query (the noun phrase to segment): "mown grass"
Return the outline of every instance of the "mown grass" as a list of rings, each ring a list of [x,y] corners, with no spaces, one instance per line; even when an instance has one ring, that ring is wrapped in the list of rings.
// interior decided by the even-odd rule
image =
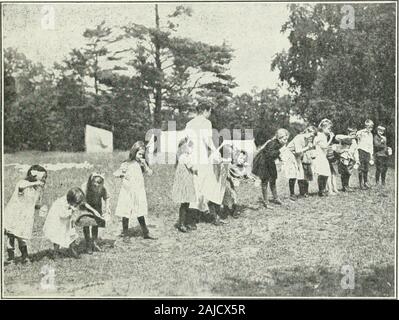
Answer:
[[[159,239],[155,241],[142,240],[138,227],[133,225],[133,237],[131,243],[124,243],[117,236],[121,228],[119,220],[115,217],[106,229],[100,231],[105,251],[91,255],[83,254],[80,260],[64,257],[54,261],[47,256],[51,245],[44,237],[41,230],[45,219],[37,215],[35,222],[35,238],[29,245],[30,252],[36,261],[27,265],[13,264],[4,267],[4,292],[6,296],[127,296],[132,297],[155,296],[348,296],[390,297],[394,295],[394,274],[395,204],[394,171],[389,169],[386,189],[375,187],[371,190],[342,193],[338,196],[322,198],[315,196],[293,202],[288,201],[288,185],[283,179],[278,181],[278,189],[284,202],[283,206],[268,211],[257,202],[260,195],[259,187],[249,183],[240,184],[239,191],[241,217],[236,220],[228,218],[226,225],[218,227],[205,223],[200,223],[197,230],[185,235],[175,230],[178,206],[172,202],[170,192],[173,181],[174,169],[172,165],[156,165],[154,169],[154,176],[146,178],[150,229]],[[92,170],[100,170],[106,174],[106,183],[112,198],[112,208],[115,208],[120,185],[118,180],[112,177],[112,172],[118,168],[126,153],[118,152],[107,154],[21,152],[4,156],[4,164],[17,163],[31,164],[38,163],[79,162],[87,161],[94,165],[94,169],[73,169],[50,172],[43,202],[48,206],[71,187],[82,185]],[[11,196],[16,181],[24,174],[7,165],[4,169],[4,199],[6,203]],[[41,286],[43,266],[51,266],[55,272],[55,289],[46,289]],[[355,284],[354,289],[343,289],[341,268],[346,265],[353,267]],[[352,177],[351,186],[357,186],[357,174]],[[311,191],[316,191],[316,185],[312,182]],[[371,180],[375,171],[372,167]]]

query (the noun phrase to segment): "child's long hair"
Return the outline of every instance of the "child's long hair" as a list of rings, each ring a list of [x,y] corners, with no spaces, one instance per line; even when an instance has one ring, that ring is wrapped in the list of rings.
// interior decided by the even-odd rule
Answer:
[[[32,165],[28,170],[25,179],[26,180],[30,182],[34,182],[38,180],[37,179],[36,176],[35,171],[38,172],[44,172],[45,174],[45,179],[47,176],[47,170],[43,167],[39,165]]]
[[[127,162],[137,161],[136,158],[137,152],[141,149],[147,150],[144,142],[142,141],[138,141],[134,143],[129,152],[129,155],[127,160],[124,161]],[[145,169],[142,164],[142,163],[139,162],[141,168],[144,173]],[[148,166],[148,163],[145,157],[144,158]]]
[[[141,149],[145,149],[145,145],[143,141],[138,141],[134,143],[129,152],[129,155],[127,160],[125,161],[135,161],[136,159],[137,152]]]
[[[80,188],[76,187],[71,189],[67,192],[67,200],[68,204],[73,205],[85,206],[84,205],[86,201],[86,200],[84,192],[83,192]]]
[[[100,191],[101,195],[104,189],[105,189],[104,184],[104,180],[105,180],[103,175],[99,173],[93,173],[89,176],[86,189],[86,199],[87,203],[91,204],[95,197]],[[99,191],[94,189],[93,184],[93,180],[96,178],[100,178],[101,180],[101,188]]]

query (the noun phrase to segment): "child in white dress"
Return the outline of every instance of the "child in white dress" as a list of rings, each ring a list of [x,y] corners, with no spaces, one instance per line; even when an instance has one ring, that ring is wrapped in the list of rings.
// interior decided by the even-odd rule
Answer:
[[[142,230],[144,239],[150,239],[154,240],[157,238],[150,236],[145,219],[148,213],[148,208],[143,173],[145,171],[148,175],[152,175],[152,171],[149,167],[144,157],[145,155],[145,145],[143,141],[138,141],[131,148],[128,159],[124,162],[118,170],[114,172],[114,176],[122,179],[122,184],[115,212],[115,215],[122,218],[122,235],[125,241],[129,241],[128,231],[129,219],[133,219],[137,218]]]
[[[80,212],[86,210],[85,199],[84,192],[79,188],[76,187],[69,190],[66,195],[56,200],[52,205],[48,213],[43,229],[45,237],[53,243],[54,247],[54,254],[53,258],[55,258],[58,254],[60,247],[69,248],[72,257],[79,258],[79,255],[77,251],[77,245],[75,242],[78,238],[75,226],[75,222],[77,219]]]
[[[177,226],[178,230],[184,233],[191,229],[195,229],[194,225],[189,225],[187,218],[190,202],[198,202],[194,180],[194,175],[198,174],[197,170],[193,164],[192,154],[193,142],[187,138],[186,138],[179,142],[177,161],[174,182],[172,190],[172,197],[175,203],[180,203],[179,214],[179,218]]]
[[[18,182],[14,192],[10,200],[5,208],[4,217],[4,229],[8,239],[7,254],[8,252],[8,261],[12,261],[15,257],[14,253],[15,249],[15,240],[17,240],[19,249],[21,253],[21,262],[23,263],[27,262],[28,256],[27,244],[26,241],[32,238],[33,230],[35,209],[39,209],[43,190],[47,176],[47,171],[42,167],[38,165],[32,165],[28,171],[25,179]]]
[[[314,153],[315,157],[313,164],[314,164],[314,171],[318,176],[318,186],[319,190],[318,195],[323,196],[327,195],[326,190],[327,183],[327,179],[331,176],[331,172],[329,163],[327,157],[327,152],[328,148],[334,137],[334,135],[331,130],[332,126],[332,122],[328,119],[323,119],[319,125],[319,131],[313,142],[315,149]],[[327,140],[327,136],[331,136],[329,140]]]
[[[368,182],[368,176],[369,166],[374,164],[373,158],[374,148],[374,144],[373,146],[374,141],[372,132],[374,125],[373,121],[369,119],[365,121],[365,128],[358,131],[356,135],[358,140],[358,145],[357,150],[358,148],[359,162],[360,164],[358,170],[359,182],[359,186],[361,190],[370,189],[370,186]]]

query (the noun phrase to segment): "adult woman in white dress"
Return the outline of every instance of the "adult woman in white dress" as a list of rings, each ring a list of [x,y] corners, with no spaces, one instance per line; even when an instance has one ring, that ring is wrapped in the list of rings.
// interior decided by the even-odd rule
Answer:
[[[190,207],[202,211],[207,211],[208,207],[214,219],[214,224],[221,225],[219,214],[220,206],[223,200],[224,191],[217,171],[216,164],[220,162],[220,157],[214,144],[212,138],[213,134],[211,122],[208,119],[211,114],[211,105],[204,103],[200,103],[197,107],[197,115],[185,125],[186,134],[193,143],[193,150],[192,154],[193,164],[196,168],[198,172],[194,179],[195,187],[197,191],[198,201],[190,203]]]

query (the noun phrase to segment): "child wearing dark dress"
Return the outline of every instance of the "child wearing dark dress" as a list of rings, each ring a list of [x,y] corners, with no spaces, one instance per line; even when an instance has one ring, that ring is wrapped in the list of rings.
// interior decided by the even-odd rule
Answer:
[[[385,127],[381,126],[377,126],[377,133],[374,137],[374,148],[375,160],[376,170],[375,177],[377,186],[379,183],[381,177],[381,182],[382,186],[385,186],[386,175],[387,169],[388,157],[392,152],[391,148],[387,147],[387,141],[384,135]]]
[[[347,136],[340,140],[340,144],[334,145],[334,152],[338,160],[338,172],[341,176],[342,192],[351,192],[352,190],[349,185],[350,178],[357,163],[359,163],[357,148],[357,144],[354,137]]]
[[[289,137],[289,132],[285,129],[278,129],[275,136],[271,139],[266,142],[260,149],[254,159],[254,163],[252,173],[261,179],[261,183],[263,200],[263,205],[267,208],[273,208],[268,205],[268,201],[267,190],[269,185],[271,190],[273,197],[273,202],[277,204],[281,205],[282,203],[278,196],[276,186],[277,174],[277,170],[275,162],[280,156],[282,150],[280,149],[285,148]]]
[[[93,208],[102,216],[107,217],[110,215],[109,196],[107,190],[104,185],[104,176],[101,174],[96,172],[91,174],[87,182],[82,186],[82,190],[85,192],[86,198],[86,202]],[[93,251],[102,251],[98,243],[98,237],[99,227],[104,229],[105,225],[105,221],[97,221],[91,218],[89,223],[83,226],[83,233],[85,238],[86,246],[86,252],[91,255]]]

